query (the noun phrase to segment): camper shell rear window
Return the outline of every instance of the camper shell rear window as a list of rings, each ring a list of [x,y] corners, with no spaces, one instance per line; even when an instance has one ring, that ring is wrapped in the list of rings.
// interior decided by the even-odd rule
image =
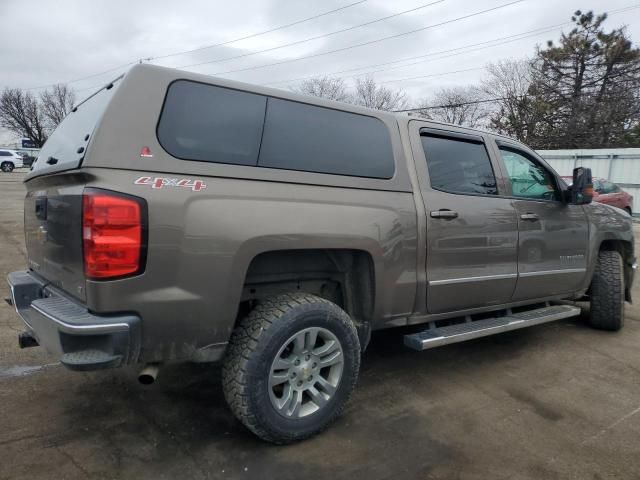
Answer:
[[[199,161],[371,178],[391,179],[396,171],[388,127],[380,120],[369,116],[185,80],[177,80],[169,86],[157,129],[158,140],[167,152],[178,159]]]

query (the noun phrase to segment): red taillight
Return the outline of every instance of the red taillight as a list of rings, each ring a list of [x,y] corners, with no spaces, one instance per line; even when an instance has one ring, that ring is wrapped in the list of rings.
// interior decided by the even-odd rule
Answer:
[[[142,264],[143,232],[141,204],[136,200],[104,192],[87,190],[83,195],[83,239],[85,275],[89,278],[100,279],[123,276],[137,273],[141,270]]]

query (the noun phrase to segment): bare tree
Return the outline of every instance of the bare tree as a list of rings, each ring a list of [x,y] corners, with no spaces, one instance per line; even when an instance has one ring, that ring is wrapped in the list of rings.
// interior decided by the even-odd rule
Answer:
[[[501,133],[513,136],[524,142],[531,142],[537,135],[545,116],[543,110],[545,106],[531,97],[532,74],[531,61],[525,58],[524,60],[505,60],[487,65],[487,76],[483,81],[480,88],[487,97],[495,99],[493,111],[490,115],[490,124],[491,128]]]
[[[407,108],[408,102],[408,96],[401,90],[396,90],[377,84],[373,78],[369,76],[364,78],[360,78],[356,80],[356,86],[353,103],[370,108],[389,111],[400,110]]]
[[[71,110],[75,101],[75,92],[65,85],[55,85],[51,90],[46,90],[37,97],[26,90],[5,88],[0,97],[0,125],[22,138],[27,138],[34,142],[37,147],[42,147],[46,141],[48,136],[58,125]]]
[[[426,108],[419,113],[431,119],[448,123],[475,128],[482,126],[486,119],[489,113],[484,102],[483,93],[476,87],[471,86],[465,87],[442,88],[438,91],[429,99],[423,101],[421,107]]]
[[[37,147],[42,147],[47,139],[48,131],[45,118],[37,98],[29,92],[18,89],[14,89],[6,88],[0,96],[0,124],[11,132],[21,137],[30,139],[35,143]]]
[[[348,91],[345,82],[340,78],[334,78],[326,76],[316,77],[303,81],[299,87],[292,89],[296,92],[336,101],[349,102],[351,96]]]
[[[74,105],[75,101],[75,92],[66,85],[62,84],[54,85],[51,90],[45,90],[40,97],[42,108],[42,112],[49,123],[49,128],[54,129],[57,125],[61,123],[65,116],[70,112]]]

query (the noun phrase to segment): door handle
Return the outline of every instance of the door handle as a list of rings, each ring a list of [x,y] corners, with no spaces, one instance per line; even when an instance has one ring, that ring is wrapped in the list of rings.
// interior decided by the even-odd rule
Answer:
[[[533,213],[526,213],[521,215],[520,214],[520,218],[523,220],[528,221],[538,221],[539,218],[537,214]]]
[[[430,216],[433,218],[452,219],[454,219],[458,217],[458,213],[454,211],[446,209],[441,209],[439,210],[430,212]]]

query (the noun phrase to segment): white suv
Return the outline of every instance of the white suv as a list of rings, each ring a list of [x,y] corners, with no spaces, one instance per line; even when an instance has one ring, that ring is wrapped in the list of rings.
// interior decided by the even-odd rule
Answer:
[[[15,150],[4,149],[0,149],[0,169],[3,172],[10,173],[16,168],[24,167],[23,160],[22,156],[18,154]]]

